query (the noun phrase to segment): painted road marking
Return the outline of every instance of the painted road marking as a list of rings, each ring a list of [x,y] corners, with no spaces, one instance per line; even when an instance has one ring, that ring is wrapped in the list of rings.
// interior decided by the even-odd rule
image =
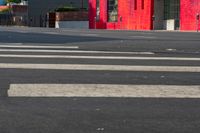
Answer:
[[[4,68],[19,69],[44,69],[63,70],[86,70],[105,71],[145,71],[164,72],[200,72],[200,67],[196,67],[180,66],[138,66],[120,65],[92,65],[74,64],[24,64],[6,63],[0,63],[0,68]]]
[[[130,37],[134,38],[138,39],[136,38],[149,39],[154,39],[158,37],[152,36],[130,36]]]
[[[45,34],[58,35],[64,35],[62,33],[54,32],[41,32],[41,33]]]
[[[77,49],[80,47],[78,46],[47,46],[41,45],[43,46],[39,45],[22,45],[24,44],[17,45],[13,45],[7,44],[9,45],[0,45],[0,48],[43,48],[41,49],[46,48],[50,48],[50,49],[54,48],[58,49],[56,48],[62,49],[66,49],[64,48],[69,49]],[[6,49],[5,50],[6,52]]]
[[[27,55],[5,54],[0,54],[0,57],[15,58],[59,58],[76,59],[106,59],[111,60],[115,59],[130,60],[168,60],[177,61],[175,60],[184,61],[200,61],[200,58],[193,58],[177,57],[134,57],[118,56],[80,56],[64,55]]]
[[[2,45],[8,46],[6,45],[15,45],[13,46],[18,45],[20,46],[24,44],[22,43],[2,43],[1,45],[0,43],[0,47]]]
[[[158,85],[120,85],[100,84],[11,84],[9,89],[8,92],[8,96],[11,97],[116,97],[147,98],[200,98],[200,86],[180,86]]]
[[[93,37],[98,37],[100,35],[98,34],[87,34],[83,33],[85,34],[80,34],[80,36],[84,36],[88,37],[92,36]]]
[[[48,50],[32,49],[0,49],[0,52],[39,52],[54,53],[92,53],[107,54],[141,54],[152,55],[155,53],[151,52],[127,52],[111,51],[94,51],[78,50]],[[75,48],[77,48],[76,46]]]

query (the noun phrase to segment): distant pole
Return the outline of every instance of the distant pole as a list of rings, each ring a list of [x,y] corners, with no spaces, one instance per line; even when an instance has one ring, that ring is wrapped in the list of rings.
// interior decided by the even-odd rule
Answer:
[[[10,18],[12,18],[11,15],[12,17],[12,13],[11,8],[12,10],[10,0],[8,3],[9,13],[9,17],[7,19],[7,25],[11,25],[12,21],[12,19]]]
[[[84,7],[84,3],[83,0],[81,0],[81,9],[85,8]]]
[[[197,6],[196,11],[197,9],[196,20],[196,24],[197,32],[199,32],[199,23],[200,17],[199,10],[198,6],[199,8],[199,1],[197,1]]]

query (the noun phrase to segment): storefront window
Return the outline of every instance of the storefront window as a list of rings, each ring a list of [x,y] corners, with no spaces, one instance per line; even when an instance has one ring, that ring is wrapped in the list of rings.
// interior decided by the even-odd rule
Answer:
[[[164,0],[164,18],[165,20],[170,19],[179,19],[180,13],[180,0]]]
[[[100,0],[96,0],[96,21],[99,21],[100,19]]]
[[[108,21],[111,22],[117,22],[118,20],[118,0],[108,0]]]

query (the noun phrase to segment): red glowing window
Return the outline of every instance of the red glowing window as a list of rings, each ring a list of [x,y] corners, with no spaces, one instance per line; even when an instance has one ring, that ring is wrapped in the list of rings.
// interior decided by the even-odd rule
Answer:
[[[134,9],[137,10],[137,0],[134,0]]]
[[[144,9],[144,0],[142,0],[141,6],[142,4],[142,9]]]

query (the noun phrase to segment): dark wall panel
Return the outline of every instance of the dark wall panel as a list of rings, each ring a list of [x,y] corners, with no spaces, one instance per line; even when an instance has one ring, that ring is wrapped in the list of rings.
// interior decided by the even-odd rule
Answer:
[[[45,14],[46,16],[47,12],[54,11],[56,8],[65,6],[66,5],[72,5],[76,7],[82,7],[82,1],[83,1],[83,5],[85,9],[86,8],[88,7],[88,0],[34,0],[29,0],[28,14],[29,18],[28,23],[29,21],[29,26],[37,27],[41,27],[45,26]]]

